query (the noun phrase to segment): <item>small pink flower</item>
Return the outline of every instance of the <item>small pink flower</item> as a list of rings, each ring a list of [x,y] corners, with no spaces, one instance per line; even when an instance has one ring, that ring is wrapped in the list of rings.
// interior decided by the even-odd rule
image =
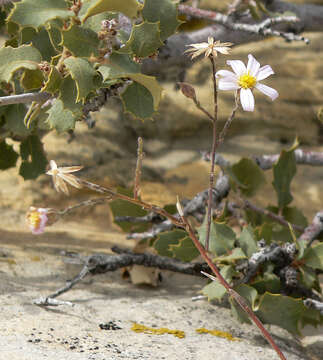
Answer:
[[[30,209],[28,213],[27,212],[26,220],[29,227],[32,233],[36,235],[41,234],[43,233],[48,220],[47,214],[49,209],[41,208],[30,207]]]

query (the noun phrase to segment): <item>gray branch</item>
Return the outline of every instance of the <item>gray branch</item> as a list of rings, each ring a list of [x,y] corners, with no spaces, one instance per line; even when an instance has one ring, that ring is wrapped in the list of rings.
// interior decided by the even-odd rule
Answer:
[[[37,102],[42,103],[48,100],[51,96],[52,95],[46,92],[36,92],[34,93],[29,93],[0,97],[0,106],[13,104],[26,103]]]
[[[184,217],[191,216],[195,217],[198,221],[202,221],[205,214],[205,209],[207,205],[208,198],[208,194],[209,188],[197,194],[192,200],[187,202],[184,207],[183,205]],[[215,186],[213,190],[213,197],[212,195],[213,203],[213,208],[217,208],[221,202],[228,194],[230,189],[229,178],[225,175],[221,174],[218,178]],[[151,229],[145,232],[139,233],[132,233],[128,235],[128,238],[135,239],[153,238],[162,232],[171,230],[176,226],[169,220],[165,220],[160,223],[154,225]],[[179,219],[179,214],[177,213],[175,217]],[[133,222],[139,222],[133,219],[132,218]]]
[[[315,216],[311,224],[305,229],[303,233],[299,238],[299,240],[302,240],[307,242],[307,244],[308,248],[323,231],[323,211],[319,211]]]

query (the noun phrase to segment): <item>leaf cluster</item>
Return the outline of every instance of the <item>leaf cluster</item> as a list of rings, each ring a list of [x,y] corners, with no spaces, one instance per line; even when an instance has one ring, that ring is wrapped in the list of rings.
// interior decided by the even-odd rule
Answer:
[[[323,317],[318,310],[307,308],[302,301],[308,298],[322,299],[322,291],[318,277],[323,270],[323,242],[311,245],[300,239],[301,232],[293,230],[292,226],[284,226],[262,213],[256,213],[249,209],[241,210],[239,222],[228,206],[229,200],[225,201],[221,215],[211,223],[209,242],[209,250],[223,277],[248,301],[250,306],[263,322],[277,325],[294,334],[300,334],[301,328],[308,324],[315,326],[322,323]],[[162,221],[152,224],[148,222],[133,222],[133,218],[117,223],[124,231],[148,234],[143,240],[160,255],[174,258],[186,262],[196,261],[200,254],[185,230],[175,228],[160,232],[155,236],[149,236],[148,228],[156,229]],[[282,151],[272,170],[273,182],[273,193],[276,193],[276,205],[269,204],[266,210],[279,214],[289,223],[305,229],[308,223],[301,211],[292,205],[291,183],[296,173],[296,163],[294,151],[298,144],[297,141],[291,148]],[[244,158],[222,170],[230,176],[232,191],[246,197],[252,196],[261,189],[266,180],[263,172],[252,159]],[[226,299],[226,289],[218,281],[211,281],[201,291],[211,301],[221,301]],[[116,219],[129,213],[129,204],[117,201],[111,205],[113,215]],[[240,321],[245,322],[249,321],[246,315],[235,302],[229,299],[233,315]],[[204,245],[207,228],[207,216],[197,229],[197,234],[200,242]],[[131,216],[140,219],[147,218],[147,214],[139,206],[131,205]],[[286,274],[290,270],[296,281],[291,284]],[[291,253],[283,252],[287,249],[295,249]]]
[[[142,3],[135,0],[85,0],[77,3],[67,0],[23,0],[10,6],[1,7],[1,15],[4,25],[2,29],[8,37],[0,51],[0,96],[21,94],[32,92],[45,92],[52,96],[51,100],[44,103],[35,102],[28,106],[22,104],[3,106],[0,110],[1,161],[0,168],[4,170],[15,165],[18,157],[31,164],[28,168],[20,169],[20,174],[29,179],[37,177],[44,169],[30,158],[30,154],[40,150],[38,145],[32,150],[26,160],[24,151],[16,153],[6,139],[10,138],[20,141],[29,141],[31,147],[37,143],[26,139],[37,136],[39,142],[44,133],[55,129],[58,133],[73,131],[77,122],[82,120],[87,116],[86,105],[102,91],[107,91],[112,88],[119,90],[112,93],[119,94],[125,111],[143,120],[151,118],[158,108],[162,93],[162,89],[154,77],[142,74],[140,62],[145,58],[157,54],[164,41],[176,31],[181,22],[177,18],[177,9],[173,0],[146,0]],[[40,164],[45,165],[45,154],[42,148]],[[123,22],[134,23],[130,30],[123,26]],[[112,19],[116,28],[107,26]]]

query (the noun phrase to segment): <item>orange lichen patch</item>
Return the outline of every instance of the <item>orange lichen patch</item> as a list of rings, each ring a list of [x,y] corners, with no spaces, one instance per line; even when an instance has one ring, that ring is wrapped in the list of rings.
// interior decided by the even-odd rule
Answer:
[[[185,338],[185,332],[180,330],[171,330],[167,328],[152,328],[141,324],[133,323],[131,330],[138,333],[143,333],[157,335],[170,334],[175,336],[176,337],[181,338]]]
[[[240,339],[236,338],[233,337],[232,334],[218,330],[211,330],[204,328],[203,328],[196,329],[196,332],[199,333],[208,333],[214,336],[215,336],[219,337],[224,338],[230,341],[240,341]]]

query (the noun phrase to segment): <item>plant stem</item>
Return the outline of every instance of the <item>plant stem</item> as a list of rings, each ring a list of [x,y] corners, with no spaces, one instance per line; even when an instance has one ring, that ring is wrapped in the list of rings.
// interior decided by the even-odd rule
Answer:
[[[44,102],[50,98],[51,96],[52,95],[46,92],[36,92],[34,93],[29,93],[14,95],[0,97],[0,106],[12,104],[27,103],[36,102],[40,102],[40,103]]]
[[[225,288],[229,294],[248,315],[260,330],[265,338],[277,353],[281,360],[287,360],[282,352],[274,341],[270,334],[264,327],[262,323],[249,306],[244,298],[237,293],[222,276],[217,266],[216,266],[208,255],[206,249],[202,245],[197,238],[193,229],[190,224],[185,217],[181,216],[185,229],[189,234],[196,247],[213,272],[217,276],[215,278],[207,274],[213,280],[218,280]]]
[[[205,242],[205,248],[207,252],[209,248],[209,242],[210,232],[212,217],[212,194],[214,183],[214,178],[215,158],[215,154],[218,143],[217,142],[217,109],[218,111],[217,96],[216,70],[216,65],[215,61],[214,56],[210,56],[212,67],[212,77],[214,89],[213,93],[214,97],[214,105],[213,128],[213,140],[211,154],[211,165],[209,187],[208,209],[207,214],[207,230]]]
[[[144,155],[143,152],[143,141],[141,137],[139,137],[138,140],[137,156],[137,160],[135,174],[134,193],[134,198],[137,200],[140,194],[140,184],[141,176],[142,160]]]

